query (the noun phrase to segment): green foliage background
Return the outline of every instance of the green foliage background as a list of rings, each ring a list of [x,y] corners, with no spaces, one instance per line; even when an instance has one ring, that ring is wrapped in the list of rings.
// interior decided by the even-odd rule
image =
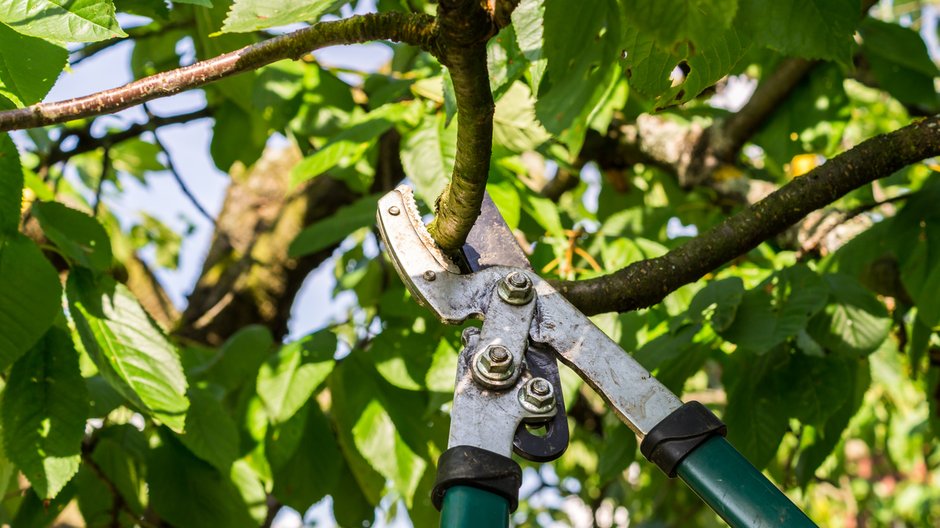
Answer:
[[[335,255],[336,294],[353,291],[357,300],[344,319],[291,343],[260,325],[247,325],[218,347],[184,341],[154,322],[124,283],[123,269],[134,250],[153,242],[160,266],[175,267],[181,236],[150,216],[126,230],[111,212],[88,199],[103,182],[129,176],[144,180],[165,168],[157,145],[140,138],[73,156],[80,181],[64,180],[62,165],[41,165],[57,137],[87,121],[28,131],[20,152],[7,134],[0,136],[0,358],[4,385],[0,415],[0,520],[19,526],[46,526],[72,501],[89,526],[152,525],[155,519],[177,526],[257,526],[266,522],[269,498],[302,512],[328,495],[340,526],[362,526],[406,514],[417,527],[437,524],[429,498],[437,458],[445,448],[460,329],[441,325],[409,298],[388,260],[374,253],[375,169],[383,133],[400,134],[400,161],[428,212],[454,167],[456,128],[453,81],[446,70],[425,54],[396,44],[391,64],[352,87],[315,60],[281,62],[204,88],[216,124],[210,152],[220,170],[253,165],[275,131],[291,139],[305,156],[291,171],[292,184],[333,177],[360,197],[331,217],[308,226],[290,245],[290,256],[302,257],[345,242]],[[496,102],[494,153],[488,189],[508,222],[533,243],[532,264],[546,276],[574,279],[596,276],[663,253],[685,241],[666,228],[671,218],[702,231],[734,211],[708,189],[682,190],[670,173],[640,163],[582,181],[553,202],[533,186],[530,169],[580,171],[586,138],[653,112],[684,126],[703,126],[729,115],[701,94],[730,74],[763,79],[786,57],[824,60],[771,116],[738,161],[750,178],[783,184],[801,155],[833,156],[869,137],[891,131],[938,109],[937,70],[913,24],[929,2],[884,1],[863,18],[854,0],[591,0],[524,0],[488,48],[490,83]],[[597,316],[595,322],[675,392],[709,403],[729,425],[730,440],[824,526],[936,526],[940,521],[940,410],[940,209],[938,167],[918,164],[843,198],[833,206],[847,211],[875,200],[897,199],[893,215],[868,213],[872,226],[830,255],[804,255],[774,239],[644,311]],[[152,21],[137,33],[130,66],[137,78],[180,66],[177,42],[190,36],[202,59],[260,40],[268,28],[337,13],[344,2],[330,0],[139,0],[35,0],[0,7],[0,109],[40,102],[66,66],[69,46],[126,37],[115,12],[144,16]],[[567,453],[548,468],[527,464],[523,501],[514,518],[521,526],[571,521],[560,494],[592,512],[628,512],[632,526],[719,526],[721,522],[678,482],[670,481],[641,459],[631,433],[578,378],[564,377],[573,437]],[[378,9],[435,13],[436,6],[423,0],[379,0]],[[43,246],[24,234],[30,222],[39,225]],[[872,82],[860,82],[861,64]]]

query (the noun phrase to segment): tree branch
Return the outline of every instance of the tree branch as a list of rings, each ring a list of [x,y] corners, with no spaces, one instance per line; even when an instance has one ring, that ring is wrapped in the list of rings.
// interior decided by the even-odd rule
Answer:
[[[491,14],[481,2],[474,0],[441,0],[438,13],[439,43],[438,59],[448,68],[453,79],[457,109],[458,130],[455,163],[451,180],[437,201],[435,218],[428,226],[428,231],[442,249],[452,251],[461,247],[480,212],[487,179],[492,148],[493,117],[495,105],[490,90],[486,59],[486,42],[496,31],[496,25]]]
[[[74,119],[115,112],[157,98],[171,95],[240,73],[252,70],[283,59],[297,59],[312,50],[332,45],[358,43],[380,39],[386,39],[415,45],[427,49],[432,48],[436,25],[430,16],[388,12],[351,17],[341,20],[317,23],[303,29],[267,40],[185,67],[137,80],[120,87],[81,97],[59,102],[40,103],[24,108],[0,112],[0,131],[37,127],[70,121]]]
[[[594,314],[612,311],[628,311],[653,305],[678,288],[695,280],[786,229],[812,211],[825,206],[854,189],[890,174],[910,164],[940,154],[940,116],[933,116],[890,133],[869,139],[803,176],[797,178],[762,200],[722,222],[708,231],[660,257],[638,262],[607,276],[576,282],[557,282],[555,287],[585,314]]]
[[[187,122],[212,116],[212,110],[209,106],[193,112],[165,117],[154,116],[146,122],[133,124],[124,130],[107,134],[99,137],[92,136],[90,131],[91,123],[86,127],[79,129],[65,129],[44,158],[43,164],[49,166],[59,162],[65,161],[74,156],[95,150],[102,147],[109,147],[126,140],[134,138],[148,131],[154,131],[160,127]],[[78,142],[75,147],[66,151],[61,150],[61,146],[69,137],[78,137]]]

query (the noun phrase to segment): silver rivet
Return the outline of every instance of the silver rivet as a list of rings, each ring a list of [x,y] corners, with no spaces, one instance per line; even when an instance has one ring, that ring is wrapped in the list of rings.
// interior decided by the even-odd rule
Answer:
[[[436,278],[436,274],[433,270],[428,270],[423,273],[423,277],[426,281],[430,282],[435,280]]]
[[[396,216],[400,214],[400,209],[396,206],[392,206],[388,208],[388,213],[393,216]]]

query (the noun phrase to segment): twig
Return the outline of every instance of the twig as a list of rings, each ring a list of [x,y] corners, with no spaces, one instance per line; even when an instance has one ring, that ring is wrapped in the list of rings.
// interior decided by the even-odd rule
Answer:
[[[126,140],[137,137],[145,132],[169,125],[186,123],[195,120],[212,116],[212,107],[207,107],[193,112],[165,117],[153,116],[149,121],[142,123],[136,123],[121,131],[107,134],[99,137],[92,136],[90,132],[91,123],[80,129],[63,129],[62,134],[49,150],[41,165],[47,167],[66,160],[77,155],[95,150],[102,147],[109,147]],[[61,146],[65,140],[72,137],[78,137],[78,142],[75,147],[67,151],[62,151]]]
[[[97,183],[95,194],[93,211],[95,216],[98,215],[102,201],[102,193],[103,185],[107,179],[111,168],[111,164],[110,147],[104,147],[102,157],[101,174]]]
[[[215,226],[215,218],[204,208],[196,197],[187,186],[173,162],[170,152],[159,138],[157,130],[153,128],[152,133],[155,143],[165,155],[167,168],[180,188],[183,193],[197,210],[211,223]],[[143,108],[149,118],[149,122],[153,122],[155,118],[146,104],[142,104]]]
[[[660,257],[641,261],[606,276],[575,282],[555,282],[556,287],[579,309],[589,315],[612,311],[624,312],[653,305],[678,288],[694,281],[779,233],[811,212],[827,205],[854,189],[890,174],[910,164],[940,154],[940,115],[919,121],[888,134],[876,136],[837,156],[805,175],[795,179],[762,200],[727,219],[708,231]]]
[[[331,45],[360,43],[380,39],[404,42],[430,50],[436,34],[434,20],[429,16],[387,12],[357,16],[335,21],[320,22],[294,32],[263,41],[189,66],[143,78],[120,87],[60,102],[40,103],[24,108],[0,112],[0,131],[38,127],[96,115],[111,113],[157,98],[171,95],[240,73],[253,70],[283,59],[298,59],[312,50]]]
[[[833,230],[865,212],[878,208],[882,206],[909,198],[912,193],[905,194],[879,201],[863,204],[840,214],[837,220],[819,228],[803,245],[797,253],[797,259],[802,260],[807,256],[814,253],[818,250],[820,245]]]

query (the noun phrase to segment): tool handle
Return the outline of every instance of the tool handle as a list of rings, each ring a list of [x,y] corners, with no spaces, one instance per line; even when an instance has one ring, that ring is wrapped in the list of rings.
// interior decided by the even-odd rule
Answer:
[[[804,528],[817,526],[773,484],[721,436],[713,436],[685,457],[677,467],[678,476],[684,481],[723,519],[733,528],[769,528],[773,527]]]
[[[502,496],[477,488],[469,486],[453,486],[446,491],[441,511],[441,528],[477,528],[481,527],[494,528],[508,528],[509,518],[509,502]]]

